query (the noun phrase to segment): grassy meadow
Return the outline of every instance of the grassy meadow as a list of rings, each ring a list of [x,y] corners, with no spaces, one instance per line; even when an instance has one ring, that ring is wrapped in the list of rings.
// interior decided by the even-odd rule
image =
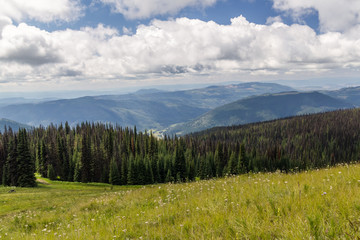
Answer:
[[[360,164],[354,164],[293,174],[273,173],[257,173],[212,180],[180,184],[165,184],[140,187],[114,186],[103,184],[86,184],[59,182],[43,179],[38,188],[16,188],[16,192],[9,193],[9,187],[0,187],[0,239],[356,239],[360,237]]]

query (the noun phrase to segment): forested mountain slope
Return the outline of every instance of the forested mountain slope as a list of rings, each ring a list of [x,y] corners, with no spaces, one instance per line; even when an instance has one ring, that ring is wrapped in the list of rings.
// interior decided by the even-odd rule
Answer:
[[[355,87],[343,88],[338,90],[332,91],[324,91],[323,93],[336,98],[341,99],[349,103],[353,104],[357,106],[360,106],[360,87],[358,86],[359,87]]]
[[[175,125],[166,130],[168,134],[185,134],[202,130],[217,126],[228,126],[271,120],[291,116],[329,111],[339,109],[352,108],[354,105],[318,92],[285,92],[283,93],[269,94],[251,97],[218,107],[199,117],[187,123]]]
[[[2,107],[0,109],[0,116],[37,126],[41,124],[46,126],[51,123],[56,124],[68,122],[73,126],[84,121],[93,122],[97,122],[118,124],[122,126],[137,126],[140,130],[149,129],[163,129],[172,124],[189,121],[203,114],[216,107],[251,95],[287,91],[291,90],[291,88],[277,84],[265,83],[243,83],[243,84],[220,86],[214,86],[206,88],[181,91],[169,92],[157,91],[153,89],[148,91],[144,90],[133,94],[86,97],[74,99],[51,101],[33,104],[19,104]]]
[[[69,181],[92,182],[109,182],[113,184],[148,184],[173,181],[191,181],[197,177],[203,179],[223,176],[227,174],[237,174],[252,171],[296,171],[322,167],[339,163],[359,162],[360,152],[360,109],[349,109],[317,114],[295,117],[268,122],[213,129],[179,138],[171,138],[157,139],[152,134],[139,132],[135,129],[116,127],[109,125],[84,123],[73,128],[68,125],[56,127],[52,125],[46,128],[41,127],[22,134],[7,132],[0,135],[0,177],[5,185],[12,183],[16,186],[18,176],[18,156],[22,156],[23,161],[28,167],[52,179],[59,179]]]
[[[0,132],[4,132],[5,128],[5,126],[9,129],[10,127],[13,131],[17,131],[20,128],[24,128],[30,130],[31,128],[31,126],[24,124],[19,123],[8,119],[0,118]]]

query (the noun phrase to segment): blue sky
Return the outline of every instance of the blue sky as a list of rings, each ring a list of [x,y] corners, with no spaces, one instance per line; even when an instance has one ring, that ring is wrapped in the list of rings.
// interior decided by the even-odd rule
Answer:
[[[166,20],[170,18],[175,18],[184,17],[192,19],[199,19],[203,21],[213,21],[219,24],[227,25],[230,24],[230,19],[242,15],[249,21],[258,24],[266,24],[268,18],[273,17],[282,16],[283,22],[290,25],[298,22],[289,15],[273,8],[273,2],[270,0],[225,0],[216,2],[212,5],[206,8],[198,7],[187,7],[174,14],[172,13],[157,15],[148,18],[132,19],[127,18],[123,15],[116,12],[112,11],[113,6],[104,4],[99,1],[83,0],[81,2],[84,8],[83,16],[78,19],[78,21],[64,22],[56,22],[44,23],[33,21],[31,23],[46,30],[51,31],[68,28],[80,30],[83,27],[96,27],[99,23],[119,29],[121,31],[125,27],[135,31],[138,25],[143,24],[147,25],[154,19]],[[318,12],[314,11],[303,17],[301,23],[308,25],[318,32],[319,30],[319,23],[317,13]]]
[[[287,80],[287,81],[319,79],[329,79],[341,86],[341,79],[352,79],[352,84],[360,75],[360,1],[344,0],[146,0],[0,0],[0,92],[72,90],[109,90],[138,87],[189,84],[209,84],[226,82],[265,81]]]

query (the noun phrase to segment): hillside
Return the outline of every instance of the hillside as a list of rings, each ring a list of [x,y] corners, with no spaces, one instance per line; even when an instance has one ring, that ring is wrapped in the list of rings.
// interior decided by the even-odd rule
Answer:
[[[60,100],[28,104],[20,104],[5,106],[0,108],[0,113],[4,117],[36,126],[41,125],[47,126],[51,123],[57,124],[68,121],[73,126],[77,123],[88,121],[95,122],[111,123],[131,127],[135,125],[140,129],[163,129],[173,124],[189,121],[203,114],[216,107],[250,95],[288,91],[292,88],[276,84],[266,83],[243,83],[243,84],[220,86],[214,86],[206,88],[171,92],[165,92],[152,89],[140,91],[133,94],[86,97],[64,100]]]
[[[353,104],[357,106],[360,106],[360,87],[351,87],[349,88],[343,88],[338,90],[332,91],[324,91],[324,93],[335,98],[341,99],[349,103]]]
[[[270,120],[292,116],[322,112],[340,109],[351,108],[355,106],[353,105],[318,92],[285,92],[285,93],[261,95],[262,96],[255,96],[240,100],[214,109],[190,122],[173,126],[167,129],[165,133],[182,135],[187,133],[199,131],[217,126],[227,126],[243,124]]]
[[[10,188],[0,187],[0,198],[5,207],[0,207],[0,221],[1,225],[0,238],[9,239],[168,239],[297,239],[358,239],[360,235],[358,228],[360,184],[360,165],[351,164],[337,167],[292,174],[274,173],[247,174],[220,179],[180,184],[163,184],[138,188],[123,186],[113,186],[106,184],[86,184],[41,180],[46,183],[35,189],[17,188],[15,193],[8,193]]]
[[[360,152],[360,109],[349,109],[289,118],[267,122],[229,127],[217,128],[179,138],[175,137],[166,137],[162,139],[158,139],[151,134],[128,128],[101,124],[82,123],[73,128],[66,125],[62,127],[51,126],[35,128],[27,135],[23,134],[21,138],[16,134],[9,132],[0,136],[0,178],[4,180],[5,185],[17,185],[16,179],[10,177],[11,167],[17,169],[17,161],[6,148],[1,147],[12,145],[12,149],[18,149],[18,143],[14,138],[23,139],[25,135],[30,147],[28,154],[37,159],[36,166],[37,172],[53,179],[60,179],[66,181],[112,183],[116,185],[136,185],[162,183],[176,181],[191,181],[198,178],[203,179],[223,176],[227,174],[236,174],[250,172],[283,170],[287,172],[305,170],[358,161]]]
[[[2,118],[0,118],[0,132],[4,132],[5,128],[5,125],[8,128],[12,128],[12,130],[16,131],[20,128],[31,129],[32,127],[28,125],[19,123],[14,121]]]

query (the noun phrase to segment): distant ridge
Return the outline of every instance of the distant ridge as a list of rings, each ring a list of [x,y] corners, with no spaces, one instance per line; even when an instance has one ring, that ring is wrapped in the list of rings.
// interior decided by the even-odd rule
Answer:
[[[258,122],[298,115],[323,112],[339,109],[353,108],[354,105],[318,92],[293,92],[287,92],[272,94],[268,94],[246,98],[214,109],[203,115],[189,122],[183,124],[175,125],[167,129],[166,133],[182,135],[187,133],[199,131],[218,126],[227,126]]]
[[[13,131],[17,131],[21,128],[24,128],[28,130],[30,130],[32,127],[28,125],[16,122],[8,119],[2,118],[0,118],[0,132],[4,132],[5,128],[5,126],[9,129],[10,127]]]
[[[268,83],[250,82],[252,83],[245,83],[215,86],[204,88],[170,92],[166,91],[160,91],[156,89],[145,89],[131,94],[84,97],[73,99],[66,99],[43,102],[39,103],[8,105],[0,108],[0,113],[2,117],[25,123],[33,126],[65,123],[66,121],[72,126],[82,122],[96,122],[109,123],[133,127],[135,124],[139,130],[161,130],[168,127],[173,124],[186,122],[196,118],[205,113],[219,106],[253,95],[257,95],[267,93],[273,93],[293,90],[292,88],[278,84]]]
[[[356,86],[358,87],[353,87],[338,89],[340,90],[330,91],[324,91],[323,93],[336,98],[341,99],[349,103],[351,103],[359,107],[360,107],[360,86]]]

